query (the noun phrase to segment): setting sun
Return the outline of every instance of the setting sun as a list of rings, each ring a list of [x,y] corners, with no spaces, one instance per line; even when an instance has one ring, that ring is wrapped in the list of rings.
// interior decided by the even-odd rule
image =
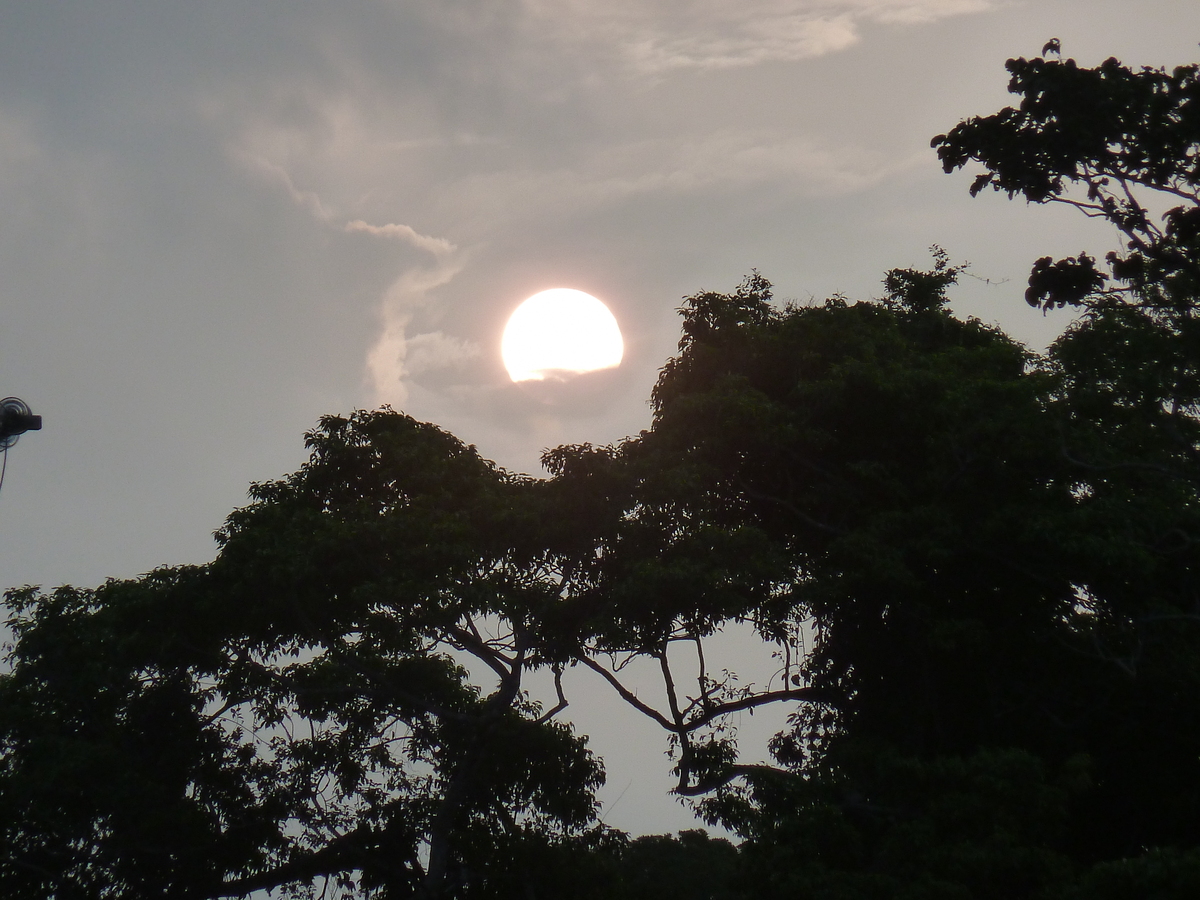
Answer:
[[[538,293],[528,298],[513,312],[505,328],[501,345],[503,364],[514,382],[554,379],[562,380],[570,375],[617,367],[623,358],[623,340],[615,318],[603,302],[584,292],[566,288],[557,288]]]

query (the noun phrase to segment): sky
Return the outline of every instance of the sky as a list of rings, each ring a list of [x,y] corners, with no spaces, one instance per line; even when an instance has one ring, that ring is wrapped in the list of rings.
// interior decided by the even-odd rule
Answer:
[[[887,268],[927,265],[933,243],[972,268],[953,296],[954,311],[993,322],[1040,350],[1070,319],[1028,309],[1021,294],[1033,258],[1113,249],[1116,235],[1062,207],[1030,207],[997,195],[969,198],[970,174],[944,175],[928,142],[963,119],[1007,106],[1005,58],[1036,55],[1049,37],[1086,66],[1115,55],[1129,65],[1175,66],[1200,59],[1200,5],[1192,0],[442,0],[0,1],[0,394],[21,396],[45,422],[10,451],[0,497],[0,586],[98,583],[168,564],[203,563],[214,555],[212,535],[252,483],[282,476],[304,462],[303,434],[322,415],[387,404],[451,431],[505,468],[537,474],[541,450],[566,442],[613,443],[650,425],[649,388],[677,342],[680,299],[701,290],[730,290],[754,268],[772,281],[780,301],[818,302],[838,291],[855,300],[877,296]],[[508,382],[499,357],[504,320],[525,297],[554,286],[588,291],[610,306],[625,333],[625,360],[600,389],[558,407]],[[640,832],[688,826],[692,818],[664,794],[668,764],[660,756],[628,757],[602,731],[657,736],[586,686],[575,719],[609,757],[608,822]]]

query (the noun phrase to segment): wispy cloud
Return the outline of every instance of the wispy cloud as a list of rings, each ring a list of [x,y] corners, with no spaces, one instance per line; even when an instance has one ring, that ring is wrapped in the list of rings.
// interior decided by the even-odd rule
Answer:
[[[652,202],[657,198],[728,195],[774,184],[777,191],[797,197],[848,195],[867,190],[900,173],[929,163],[926,151],[898,157],[883,147],[878,150],[821,142],[806,136],[762,130],[725,129],[688,140],[657,139],[634,141],[595,149],[572,166],[553,169],[510,169],[469,175],[445,187],[443,202],[493,220],[518,216],[524,221],[542,221],[630,203]]]
[[[654,72],[690,68],[727,68],[753,65],[766,62],[810,58],[841,50],[857,42],[859,38],[855,17],[849,14],[830,15],[784,14],[761,18],[721,17],[704,28],[675,33],[651,28],[643,35],[626,41],[625,50],[638,69]]]
[[[412,335],[408,333],[415,312],[428,302],[432,291],[449,283],[465,266],[465,256],[456,244],[447,239],[424,234],[404,223],[372,224],[362,219],[353,219],[340,226],[345,233],[357,233],[399,242],[426,254],[433,261],[410,266],[395,280],[382,297],[379,308],[380,334],[366,355],[366,373],[376,403],[388,403],[399,406],[406,402],[409,391],[407,382],[413,375],[458,364],[479,354],[480,347],[437,331]],[[320,222],[332,225],[341,217],[317,192],[298,187],[290,173],[282,166],[260,156],[242,153],[240,157],[271,182],[282,187],[296,204]]]
[[[360,219],[346,223],[344,230],[348,232],[362,232],[387,238],[395,238],[438,257],[445,257],[454,253],[458,248],[447,239],[431,237],[421,234],[408,225],[391,223],[380,226],[372,225]]]
[[[316,192],[308,190],[301,190],[296,186],[290,173],[282,166],[260,156],[248,154],[240,154],[243,161],[270,181],[282,186],[295,203],[320,221],[329,222],[335,217],[333,212],[326,207]]]
[[[862,23],[911,24],[931,22],[948,17],[981,12],[994,7],[994,0],[746,0],[736,4],[723,0],[666,0],[652,4],[634,0],[525,0],[526,12],[568,43],[604,43],[615,49],[639,73],[658,73],[691,68],[725,68],[810,58],[841,50],[859,41]]]
[[[410,376],[421,374],[425,372],[459,365],[480,355],[481,349],[479,345],[447,335],[440,331],[435,331],[415,335],[407,340],[404,361],[404,374]]]
[[[439,331],[407,335],[415,312],[428,302],[432,291],[449,283],[461,270],[463,262],[448,258],[435,261],[433,266],[411,268],[402,274],[385,293],[380,308],[381,332],[367,355],[367,374],[376,402],[402,406],[408,399],[410,377],[433,369],[457,364],[480,353],[478,346],[447,336]]]
[[[480,354],[479,346],[436,331],[409,336],[408,331],[415,312],[429,300],[432,291],[449,283],[465,264],[465,259],[455,244],[445,239],[422,234],[406,224],[389,223],[378,227],[358,219],[346,224],[345,230],[401,241],[432,256],[432,264],[409,268],[393,283],[384,296],[380,307],[381,333],[367,356],[367,371],[376,402],[402,406],[408,398],[408,379],[417,374],[458,364]]]
[[[924,159],[896,158],[891,154],[852,147],[825,146],[806,136],[736,129],[717,131],[689,142],[675,144],[659,140],[646,146],[642,152],[653,159],[635,166],[627,162],[628,170],[640,173],[631,181],[619,174],[604,171],[606,160],[596,160],[597,171],[587,182],[598,200],[610,194],[667,192],[682,193],[718,190],[739,190],[758,183],[776,182],[801,195],[834,195],[860,191]]]
[[[854,45],[870,24],[903,26],[984,11],[1003,0],[666,0],[499,0],[493,9],[480,0],[424,9],[419,24],[444,51],[426,69],[410,71],[391,58],[376,72],[358,56],[367,42],[331,39],[321,45],[328,72],[322,79],[267,84],[257,103],[214,93],[204,111],[242,161],[324,226],[364,240],[392,242],[398,275],[378,302],[379,330],[366,356],[365,378],[376,402],[404,404],[415,379],[428,386],[424,375],[480,355],[480,347],[468,342],[488,294],[459,287],[468,256],[480,262],[519,234],[592,227],[617,207],[701,202],[742,205],[753,196],[805,198],[864,192],[919,161],[894,146],[870,146],[852,136],[821,133],[807,121],[768,121],[750,128],[741,116],[706,119],[668,106],[673,74],[819,57]]]

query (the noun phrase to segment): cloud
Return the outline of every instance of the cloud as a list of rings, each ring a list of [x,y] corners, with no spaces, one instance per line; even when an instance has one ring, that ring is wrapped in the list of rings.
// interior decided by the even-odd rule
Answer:
[[[402,406],[408,399],[408,381],[412,376],[457,364],[479,354],[480,347],[437,331],[408,336],[408,330],[415,312],[428,302],[430,292],[449,283],[466,264],[455,244],[446,239],[425,235],[405,224],[389,223],[378,227],[358,219],[344,225],[344,231],[362,233],[401,241],[434,257],[433,265],[410,267],[394,282],[383,297],[380,308],[381,332],[367,356],[367,372],[376,402]]]
[[[478,344],[449,336],[440,331],[416,334],[407,340],[404,361],[404,374],[409,375],[417,375],[424,372],[458,365],[480,355],[481,349]]]
[[[428,302],[430,292],[449,283],[463,268],[465,261],[457,245],[447,239],[424,234],[404,223],[372,224],[362,219],[354,219],[341,226],[344,233],[363,234],[403,243],[432,257],[432,264],[410,266],[388,288],[380,303],[380,334],[366,356],[367,376],[376,404],[389,403],[398,407],[407,401],[409,390],[407,383],[411,376],[460,363],[480,353],[479,347],[437,331],[408,336],[408,331],[415,312]],[[332,224],[339,216],[315,191],[298,188],[289,172],[282,166],[256,154],[236,154],[271,181],[283,187],[294,202],[320,222]]]
[[[446,239],[421,234],[408,225],[393,223],[377,226],[355,219],[344,226],[345,231],[398,240],[433,256],[434,265],[410,268],[390,287],[381,304],[382,331],[367,357],[367,370],[377,403],[404,404],[408,397],[408,381],[412,376],[461,363],[481,353],[478,345],[452,337],[437,331],[408,336],[407,332],[415,311],[427,302],[431,291],[448,283],[462,268],[464,261],[458,258],[458,246]]]
[[[996,7],[996,0],[889,0],[864,0],[862,5],[867,8],[866,15],[873,20],[885,23],[912,24],[922,24],[953,16],[984,12]]]
[[[440,331],[421,334],[409,337],[407,333],[415,312],[428,302],[430,292],[449,283],[462,269],[464,262],[456,257],[449,256],[435,260],[435,265],[409,268],[395,281],[384,295],[380,307],[381,329],[379,336],[367,355],[367,374],[376,402],[401,406],[408,400],[410,376],[458,363],[478,354],[479,349],[473,345],[447,336]]]
[[[854,17],[848,14],[815,17],[804,14],[783,14],[760,19],[731,17],[711,23],[708,28],[691,30],[680,35],[654,30],[626,43],[626,52],[639,70],[654,72],[690,68],[727,68],[753,65],[766,62],[795,60],[814,57],[844,49],[857,42],[859,37]]]
[[[691,68],[726,68],[811,58],[842,50],[860,40],[861,23],[914,24],[989,10],[995,0],[747,0],[733,5],[726,0],[672,0],[650,4],[637,0],[525,0],[526,12],[566,44],[608,44],[634,71],[644,74]]]
[[[297,206],[306,210],[316,219],[327,222],[334,218],[334,213],[325,206],[316,192],[299,189],[295,184],[292,177],[285,168],[263,157],[249,154],[241,154],[242,160],[269,180],[282,186]]]
[[[560,221],[564,216],[576,219],[584,212],[676,197],[729,195],[773,184],[776,194],[803,197],[848,195],[873,188],[888,179],[929,162],[925,147],[911,155],[897,156],[890,147],[876,150],[818,141],[806,136],[765,130],[725,129],[685,140],[661,138],[629,141],[595,149],[570,166],[543,170],[510,168],[465,176],[446,186],[441,201],[485,219],[513,222],[518,215],[525,222]]]
[[[595,179],[592,189],[596,194],[658,192],[688,193],[717,190],[740,190],[755,184],[773,182],[805,195],[837,195],[866,189],[894,173],[921,161],[856,148],[826,146],[805,136],[736,129],[713,132],[696,140],[678,145],[659,141],[660,158],[657,165],[640,168],[642,174],[632,182],[616,177]]]
[[[410,226],[403,224],[388,224],[381,226],[372,225],[360,219],[349,222],[343,227],[346,232],[363,232],[382,237],[395,238],[432,254],[437,257],[447,257],[453,254],[458,248],[446,239],[430,237],[419,233]]]
[[[819,132],[820,116],[725,114],[727,106],[706,107],[702,91],[684,94],[689,73],[816,57],[850,47],[870,23],[900,26],[986,10],[992,0],[660,0],[498,0],[502,11],[483,15],[479,0],[412,14],[437,51],[409,65],[387,45],[349,27],[321,33],[321,73],[294,81],[276,75],[248,91],[207,90],[202,113],[243,162],[323,225],[365,242],[387,242],[397,249],[393,283],[378,300],[379,329],[366,355],[365,378],[374,402],[407,403],[415,379],[428,389],[440,379],[424,377],[479,355],[490,313],[507,272],[497,254],[515,247],[514,270],[549,252],[531,244],[535,234],[568,243],[573,235],[600,235],[609,250],[624,238],[604,233],[605,223],[627,210],[626,220],[648,219],[679,208],[744,209],[761,201],[849,195],[870,190],[929,158],[924,139],[919,144],[920,157],[898,151],[895,140],[865,144],[854,136]],[[498,270],[480,284],[460,275],[469,258]],[[751,76],[767,88],[783,75],[766,69]]]
[[[455,244],[446,239],[424,235],[407,225],[393,223],[377,226],[355,219],[345,225],[344,230],[351,233],[358,232],[401,241],[432,256],[433,264],[410,267],[387,289],[380,306],[381,331],[367,358],[367,374],[376,402],[402,406],[408,399],[408,380],[414,375],[457,364],[480,353],[477,346],[436,331],[409,336],[408,331],[415,312],[427,303],[432,291],[449,283],[463,268],[465,261]]]

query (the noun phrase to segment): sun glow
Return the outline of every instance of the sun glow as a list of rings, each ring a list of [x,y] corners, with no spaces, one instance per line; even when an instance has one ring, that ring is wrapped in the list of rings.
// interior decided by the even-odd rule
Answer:
[[[528,298],[513,312],[505,328],[501,344],[503,362],[513,382],[563,380],[571,375],[617,367],[623,358],[623,340],[616,320],[604,303],[589,294],[574,289],[558,288],[538,293]]]

